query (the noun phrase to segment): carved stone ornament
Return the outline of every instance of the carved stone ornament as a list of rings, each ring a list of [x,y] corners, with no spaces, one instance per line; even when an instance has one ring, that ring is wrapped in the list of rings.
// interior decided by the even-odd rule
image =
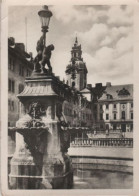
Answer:
[[[24,141],[26,144],[26,148],[29,149],[29,150],[32,155],[34,162],[39,168],[40,172],[42,167],[43,161],[43,157],[47,144],[46,142],[48,133],[48,129],[45,129],[41,128],[43,129],[29,129],[31,130],[25,129],[19,129],[18,132],[23,135],[24,139]]]
[[[35,102],[31,103],[29,107],[29,111],[28,114],[34,119],[40,119],[41,116],[45,114],[45,111],[43,106],[38,102]]]
[[[130,95],[130,92],[126,89],[124,88],[118,92],[118,95],[126,96]]]

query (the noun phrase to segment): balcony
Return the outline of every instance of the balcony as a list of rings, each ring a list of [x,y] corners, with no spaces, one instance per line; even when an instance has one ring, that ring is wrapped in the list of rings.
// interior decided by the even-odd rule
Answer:
[[[132,148],[133,146],[133,138],[97,138],[93,139],[83,138],[75,138],[75,140],[71,142],[71,146],[74,147],[92,147],[96,146],[103,147],[127,147]]]
[[[110,123],[117,122],[122,123],[126,122],[124,123],[129,122],[133,122],[133,119],[110,119]]]

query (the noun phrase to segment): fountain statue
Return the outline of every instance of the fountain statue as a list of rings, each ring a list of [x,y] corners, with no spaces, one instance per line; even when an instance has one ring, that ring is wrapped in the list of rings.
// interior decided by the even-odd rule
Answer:
[[[12,128],[16,131],[16,149],[12,159],[11,160],[11,172],[9,175],[9,183],[11,189],[58,189],[71,188],[73,181],[73,172],[72,167],[71,160],[67,153],[69,146],[70,141],[69,138],[69,133],[66,128],[68,126],[62,116],[62,104],[66,98],[66,94],[67,90],[63,83],[52,73],[52,69],[50,61],[51,55],[51,51],[55,49],[53,45],[45,46],[45,34],[47,29],[42,24],[43,30],[43,35],[40,39],[37,44],[37,55],[34,60],[34,67],[33,74],[25,80],[26,85],[24,90],[17,96],[22,104],[22,106],[24,109],[24,113],[21,113],[19,119],[16,123],[16,127]],[[46,12],[46,16],[51,16],[50,12],[46,6],[38,13],[40,14]],[[48,69],[45,68],[46,63],[48,65]]]

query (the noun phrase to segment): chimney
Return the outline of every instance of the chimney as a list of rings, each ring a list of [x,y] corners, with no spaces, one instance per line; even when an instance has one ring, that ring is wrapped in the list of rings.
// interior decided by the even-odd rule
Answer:
[[[106,85],[108,87],[112,86],[111,85],[111,82],[107,82]]]
[[[30,57],[33,58],[33,53],[31,52],[29,52]]]
[[[96,82],[95,87],[102,87],[102,83],[97,83]]]
[[[25,52],[25,45],[22,43],[16,43],[15,46],[19,48],[21,51]]]
[[[14,46],[15,44],[15,39],[13,37],[9,37],[8,42],[10,46]]]
[[[90,89],[92,88],[92,84],[87,84],[87,88]]]

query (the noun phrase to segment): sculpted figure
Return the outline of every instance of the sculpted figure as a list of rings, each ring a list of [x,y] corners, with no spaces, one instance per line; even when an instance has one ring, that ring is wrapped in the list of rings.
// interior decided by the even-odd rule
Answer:
[[[45,69],[45,65],[46,63],[49,69],[49,72],[52,73],[52,69],[50,61],[51,55],[51,51],[55,50],[54,49],[54,44],[53,46],[52,44],[44,48],[42,55],[41,67],[41,71],[43,74]]]
[[[40,64],[39,63],[42,59],[42,54],[44,46],[44,38],[45,37],[41,36],[37,43],[36,49],[37,51],[37,55],[34,60],[34,71],[38,72],[39,70],[40,72]]]
[[[46,47],[44,44],[44,35],[42,35],[39,40],[38,40],[36,49],[37,51],[37,55],[34,60],[34,71],[36,72],[40,72],[41,70],[41,74],[42,73],[46,72],[45,65],[46,63],[49,69],[49,73],[52,73],[52,69],[50,61],[51,55],[51,51],[54,50],[54,45],[52,45],[52,44]],[[40,62],[41,60],[41,64]]]

